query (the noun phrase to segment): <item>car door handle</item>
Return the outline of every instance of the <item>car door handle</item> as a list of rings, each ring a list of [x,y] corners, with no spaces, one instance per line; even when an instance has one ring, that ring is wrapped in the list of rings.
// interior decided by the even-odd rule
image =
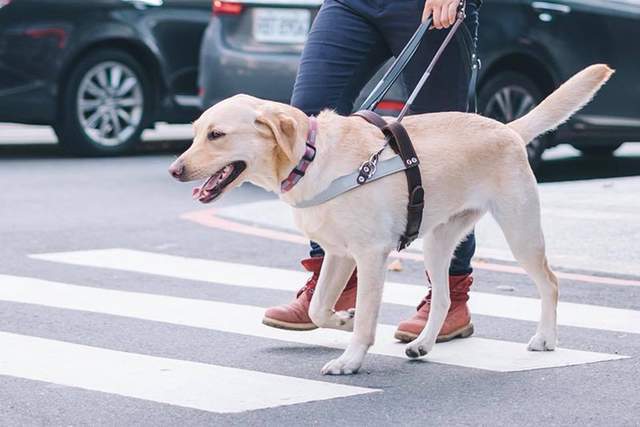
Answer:
[[[558,3],[544,2],[540,1],[536,1],[531,4],[532,8],[539,12],[544,13],[554,13],[567,14],[571,12],[571,7],[567,5]]]

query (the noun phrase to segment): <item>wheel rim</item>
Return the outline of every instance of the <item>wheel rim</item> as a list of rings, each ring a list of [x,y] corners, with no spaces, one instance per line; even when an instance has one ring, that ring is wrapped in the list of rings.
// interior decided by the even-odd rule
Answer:
[[[130,68],[119,62],[110,61],[97,64],[87,72],[81,81],[77,95],[77,112],[79,121],[85,134],[97,144],[107,147],[113,147],[125,143],[137,130],[141,124],[144,106],[143,92],[140,80]]]
[[[495,92],[489,99],[485,108],[483,115],[494,119],[504,123],[508,123],[523,116],[533,109],[537,104],[533,95],[526,89],[520,86],[514,85],[510,85],[502,88]],[[526,147],[529,159],[535,160],[539,155],[544,147],[544,142],[542,138],[538,137],[529,143]]]

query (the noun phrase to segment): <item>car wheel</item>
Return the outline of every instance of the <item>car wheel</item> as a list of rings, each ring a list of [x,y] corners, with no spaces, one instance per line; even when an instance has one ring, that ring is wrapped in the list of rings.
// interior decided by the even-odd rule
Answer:
[[[61,115],[55,128],[60,142],[64,149],[75,154],[96,155],[113,155],[125,153],[131,150],[139,140],[142,132],[149,122],[153,104],[150,81],[140,65],[132,56],[123,51],[109,49],[92,53],[82,59],[71,72],[62,92]]]
[[[479,92],[479,112],[483,115],[504,123],[508,123],[526,114],[544,99],[544,94],[529,78],[519,73],[509,71],[500,73],[483,84]],[[543,153],[548,145],[549,136],[543,135],[530,142],[526,147],[530,165],[535,172],[541,163]]]
[[[612,155],[623,143],[618,143],[616,144],[606,145],[584,146],[577,145],[573,147],[578,149],[583,155],[593,157],[607,157]]]

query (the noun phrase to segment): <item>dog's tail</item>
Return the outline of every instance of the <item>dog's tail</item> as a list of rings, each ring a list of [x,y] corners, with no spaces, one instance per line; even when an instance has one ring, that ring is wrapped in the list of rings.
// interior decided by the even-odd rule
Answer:
[[[567,120],[576,112],[585,106],[593,97],[596,93],[607,81],[615,71],[603,64],[597,64],[588,67],[573,76],[526,115],[508,124],[509,127],[518,133],[526,144],[539,135],[547,132],[556,128]]]

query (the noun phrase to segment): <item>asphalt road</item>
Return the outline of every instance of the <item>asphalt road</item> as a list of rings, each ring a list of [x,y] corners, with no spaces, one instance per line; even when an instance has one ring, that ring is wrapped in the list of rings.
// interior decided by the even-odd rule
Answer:
[[[639,223],[640,151],[636,146],[625,147],[618,156],[605,160],[586,160],[565,147],[552,151],[542,170],[540,184],[551,262],[561,276],[560,349],[554,353],[527,353],[524,345],[535,330],[537,304],[534,286],[516,267],[490,221],[480,224],[472,307],[475,337],[438,346],[423,362],[409,362],[390,335],[395,324],[411,314],[426,288],[418,249],[410,249],[402,259],[402,271],[389,271],[378,342],[360,374],[348,377],[322,377],[318,371],[348,341],[348,334],[331,331],[292,333],[259,326],[263,307],[286,302],[305,279],[297,263],[306,253],[304,239],[292,228],[287,208],[259,189],[245,185],[212,206],[197,205],[190,199],[190,185],[172,182],[165,169],[186,141],[166,141],[168,133],[156,133],[137,156],[106,159],[81,159],[62,156],[42,129],[0,127],[0,167],[0,419],[3,426],[60,425],[564,425],[639,425],[640,317]],[[182,138],[184,128],[170,136]]]

